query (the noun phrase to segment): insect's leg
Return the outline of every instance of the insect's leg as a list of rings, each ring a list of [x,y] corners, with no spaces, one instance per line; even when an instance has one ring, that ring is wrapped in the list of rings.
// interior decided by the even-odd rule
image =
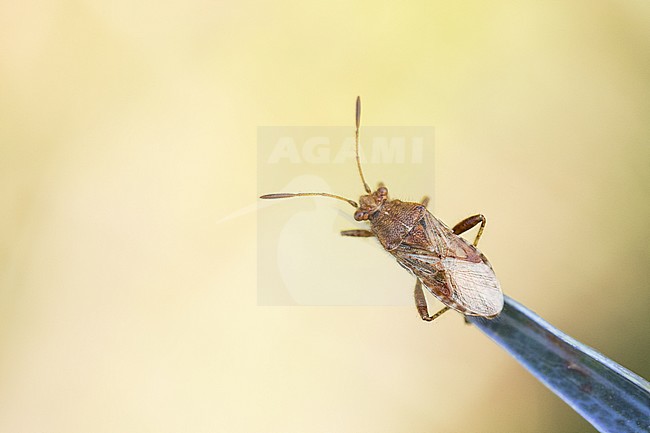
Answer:
[[[422,200],[421,199],[421,204],[425,207],[427,207],[429,203],[430,199],[428,196],[424,196]]]
[[[478,214],[464,219],[454,226],[452,230],[453,230],[454,234],[459,235],[469,230],[475,226],[480,223],[480,227],[473,243],[474,246],[477,246],[479,240],[483,232],[484,228],[486,224],[486,219],[482,214]]]
[[[373,237],[374,235],[371,231],[367,230],[360,229],[356,230],[347,230],[341,231],[341,235],[343,236],[358,237]]]
[[[414,291],[414,296],[416,307],[422,319],[426,321],[432,321],[450,309],[450,308],[446,306],[435,314],[430,316],[428,312],[428,308],[426,300],[424,293],[422,289],[422,285],[421,281],[417,278],[416,285]]]

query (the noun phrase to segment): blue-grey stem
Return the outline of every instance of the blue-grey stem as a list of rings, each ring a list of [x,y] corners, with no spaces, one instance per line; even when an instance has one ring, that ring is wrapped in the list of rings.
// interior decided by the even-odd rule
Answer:
[[[496,319],[468,317],[470,321],[506,350],[530,372],[596,428],[599,432],[650,432],[650,383],[591,348],[563,333],[520,304],[510,298],[506,297],[504,309]]]

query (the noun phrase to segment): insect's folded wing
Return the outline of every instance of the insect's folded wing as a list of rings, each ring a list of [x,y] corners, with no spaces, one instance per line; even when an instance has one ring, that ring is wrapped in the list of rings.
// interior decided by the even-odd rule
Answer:
[[[484,263],[478,263],[452,258],[446,258],[441,261],[444,268],[445,279],[451,292],[449,296],[451,302],[456,304],[466,310],[465,314],[476,315],[488,317],[495,316],[502,310],[504,301],[502,292],[498,281],[492,269]]]

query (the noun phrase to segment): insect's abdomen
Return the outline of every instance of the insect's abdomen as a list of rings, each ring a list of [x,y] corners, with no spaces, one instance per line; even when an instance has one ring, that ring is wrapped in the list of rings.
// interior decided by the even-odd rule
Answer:
[[[451,257],[441,258],[423,251],[405,251],[404,244],[393,253],[401,265],[415,275],[432,294],[444,304],[464,314],[487,317],[491,317],[500,313],[503,307],[503,297],[500,285],[494,273],[489,265],[483,262],[474,262]]]
[[[444,304],[464,314],[489,317],[499,314],[503,307],[503,295],[498,281],[488,261],[477,249],[455,234],[445,225],[425,209],[420,210],[416,204],[398,202],[396,208],[389,208],[390,212],[384,214],[383,219],[402,222],[401,226],[404,233],[399,239],[389,238],[381,244],[393,254],[400,264],[419,278],[425,287]],[[409,209],[412,215],[420,214],[420,218],[413,222],[401,213],[405,209]],[[383,232],[389,236],[394,233]],[[373,232],[376,224],[373,220]],[[377,225],[380,230],[383,225]]]

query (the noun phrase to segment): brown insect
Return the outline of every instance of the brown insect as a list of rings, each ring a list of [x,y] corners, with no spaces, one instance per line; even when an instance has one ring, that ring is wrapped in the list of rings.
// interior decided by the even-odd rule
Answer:
[[[355,136],[357,168],[367,194],[360,197],[359,204],[343,197],[327,193],[281,193],[262,195],[261,199],[272,199],[311,196],[323,196],[346,201],[357,209],[354,215],[355,221],[369,221],[371,230],[360,229],[341,231],[342,236],[363,237],[376,237],[386,251],[392,254],[400,265],[417,277],[414,293],[416,307],[423,321],[432,321],[451,308],[465,315],[493,318],[503,309],[504,300],[501,288],[489,261],[476,247],[485,227],[486,220],[483,215],[474,215],[463,220],[450,229],[426,209],[429,200],[426,196],[421,203],[404,202],[396,199],[389,199],[387,187],[380,183],[376,191],[372,192],[365,180],[359,158],[359,133],[361,109],[359,96],[356,101],[356,125]],[[422,284],[446,306],[433,315],[429,315]],[[459,236],[479,224],[479,229],[472,245]]]

